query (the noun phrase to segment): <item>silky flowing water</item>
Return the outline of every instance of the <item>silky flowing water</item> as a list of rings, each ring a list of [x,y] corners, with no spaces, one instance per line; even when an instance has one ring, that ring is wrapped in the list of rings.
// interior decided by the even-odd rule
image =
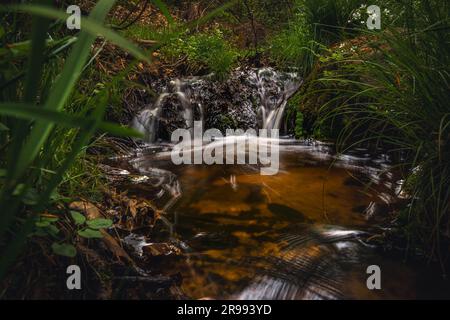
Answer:
[[[440,277],[439,269],[432,273],[430,267],[420,267],[411,262],[405,263],[401,254],[389,254],[368,244],[367,239],[375,229],[379,232],[378,222],[387,216],[388,210],[399,196],[399,186],[385,156],[370,159],[363,149],[344,156],[333,155],[331,146],[317,142],[300,142],[282,139],[280,147],[280,172],[275,176],[262,176],[257,166],[245,165],[173,165],[168,152],[154,147],[131,160],[131,164],[143,174],[158,173],[172,192],[178,196],[164,215],[171,224],[172,238],[183,244],[184,258],[169,262],[163,268],[166,272],[181,273],[183,280],[181,288],[189,298],[282,299],[378,299],[448,297],[448,289]],[[369,275],[365,272],[369,265],[378,265],[381,269],[381,290],[369,290],[365,284]]]
[[[340,157],[333,153],[333,146],[315,141],[298,141],[291,139],[280,139],[280,166],[278,174],[270,176],[261,175],[258,165],[174,165],[169,154],[174,145],[163,141],[170,141],[170,132],[178,128],[192,130],[194,121],[201,121],[206,128],[218,128],[223,130],[232,124],[240,128],[260,128],[289,130],[289,122],[284,120],[288,100],[302,84],[296,73],[281,73],[269,68],[238,70],[225,82],[215,82],[208,78],[177,79],[162,87],[161,94],[154,104],[148,106],[133,120],[133,126],[144,133],[149,144],[127,162],[147,179],[142,180],[161,188],[156,194],[140,190],[140,195],[154,202],[160,209],[171,239],[183,250],[182,259],[169,260],[161,269],[164,273],[182,273],[181,289],[188,298],[281,299],[381,299],[450,297],[449,285],[442,278],[439,268],[417,264],[410,259],[406,263],[401,249],[386,251],[374,245],[374,235],[383,233],[382,225],[395,218],[388,215],[396,208],[396,203],[406,196],[401,191],[402,182],[391,169],[391,163],[381,150],[378,157],[369,156],[366,149],[356,149]],[[365,272],[371,264],[381,268],[381,290],[369,290],[366,284],[369,275]]]

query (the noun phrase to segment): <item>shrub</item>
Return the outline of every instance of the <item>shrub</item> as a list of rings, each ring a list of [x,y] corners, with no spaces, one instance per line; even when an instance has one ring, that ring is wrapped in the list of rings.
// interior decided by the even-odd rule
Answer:
[[[199,33],[178,38],[162,49],[163,55],[173,59],[179,59],[183,57],[187,58],[187,64],[188,72],[194,73],[205,72],[213,72],[218,78],[224,78],[234,65],[238,57],[238,52],[225,40],[222,32],[218,28],[206,33]]]

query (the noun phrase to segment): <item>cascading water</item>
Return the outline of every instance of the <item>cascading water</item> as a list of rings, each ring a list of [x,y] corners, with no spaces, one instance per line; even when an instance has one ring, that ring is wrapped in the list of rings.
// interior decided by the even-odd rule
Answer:
[[[260,104],[258,107],[258,112],[260,116],[260,121],[259,126],[264,129],[279,129],[284,115],[286,106],[290,97],[298,90],[302,82],[299,79],[297,73],[280,73],[270,68],[264,68],[255,71],[254,73],[250,74],[250,78],[256,87],[259,98]],[[270,83],[277,83],[275,95],[273,90],[268,90],[270,87]]]
[[[154,104],[142,110],[133,121],[133,127],[144,134],[146,142],[155,142],[159,139],[164,140],[170,140],[170,134],[177,129],[192,129],[194,120],[203,122],[203,129],[216,128],[222,131],[228,128],[235,129],[280,129],[288,100],[300,87],[301,81],[296,73],[278,72],[271,68],[264,68],[260,69],[235,70],[226,81],[222,82],[215,81],[212,76],[200,77],[194,77],[172,80],[165,86]]]
[[[138,116],[133,119],[132,126],[140,132],[144,134],[145,141],[150,143],[155,142],[158,138],[162,138],[160,132],[161,127],[167,122],[169,121],[171,116],[174,116],[173,125],[178,124],[183,128],[193,130],[194,114],[193,105],[191,102],[191,91],[186,89],[187,82],[183,82],[182,80],[177,79],[170,82],[168,86],[164,90],[164,92],[160,94],[155,103],[151,106],[142,110]],[[200,117],[202,117],[201,107],[199,105]],[[180,121],[180,114],[181,116],[184,121]]]
[[[385,209],[394,204],[400,192],[397,186],[395,173],[391,171],[389,158],[384,155],[374,158],[364,149],[350,151],[344,155],[335,155],[331,144],[314,141],[297,141],[293,139],[279,139],[280,171],[274,176],[260,175],[259,167],[253,164],[213,165],[176,165],[170,160],[173,144],[163,142],[169,140],[173,131],[179,128],[192,129],[194,121],[202,121],[203,129],[216,128],[223,132],[227,129],[282,129],[288,100],[299,88],[301,81],[294,73],[278,72],[270,68],[238,70],[234,71],[226,81],[216,81],[209,77],[194,77],[168,82],[155,102],[140,112],[133,121],[134,127],[145,134],[147,142],[163,141],[147,145],[127,162],[153,186],[142,185],[142,194],[156,205],[158,214],[169,232],[168,240],[182,249],[185,260],[177,260],[161,268],[166,272],[181,273],[183,281],[180,287],[186,296],[194,298],[275,299],[329,299],[352,298],[373,299],[380,298],[409,299],[422,294],[420,281],[436,284],[441,280],[416,277],[416,267],[406,268],[403,262],[377,251],[367,241],[372,238],[372,228],[377,229],[380,215],[386,214]],[[369,290],[366,284],[367,276],[366,267],[373,264],[379,265],[383,272],[383,290]],[[143,254],[142,246],[150,245],[146,234],[136,237],[132,234],[124,240],[125,244],[131,245],[139,256]],[[207,145],[233,144],[236,136],[214,141]],[[241,155],[249,150],[245,148],[239,151]],[[250,137],[261,142],[263,137]],[[366,181],[370,188],[363,186]]]

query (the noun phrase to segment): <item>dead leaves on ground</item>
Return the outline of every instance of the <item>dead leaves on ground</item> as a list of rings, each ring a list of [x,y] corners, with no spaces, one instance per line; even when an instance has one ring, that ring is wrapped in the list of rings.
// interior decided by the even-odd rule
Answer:
[[[93,204],[89,202],[85,201],[76,201],[71,203],[70,202],[69,209],[73,210],[78,211],[84,214],[88,220],[91,220],[96,219],[102,217],[102,216],[98,208]]]
[[[115,221],[114,227],[126,231],[131,232],[153,227],[160,214],[159,210],[147,200],[134,197],[128,196],[126,192],[119,193],[113,189],[105,192],[105,200],[103,204],[98,206],[86,200],[75,201],[69,204],[69,209],[77,211],[84,214],[88,220],[98,219],[104,217],[109,218]],[[102,241],[106,247],[118,261],[127,262],[135,265],[133,260],[120,244],[121,241],[117,239],[104,230],[100,230],[103,236]],[[159,253],[153,252],[148,253],[153,254],[159,255]]]
[[[105,245],[117,260],[122,261],[131,262],[134,266],[134,262],[126,252],[120,245],[118,241],[108,233],[104,230],[100,230],[103,236],[102,240]],[[88,220],[98,219],[102,217],[100,210],[93,204],[87,201],[77,201],[73,202],[69,205],[69,209],[78,211],[84,214]]]
[[[126,191],[121,193],[111,189],[107,194],[106,202],[109,208],[115,208],[110,212],[115,214],[118,221],[116,225],[119,228],[129,231],[134,231],[146,228],[152,228],[157,220],[160,218],[160,212],[150,201],[132,196],[128,196]]]

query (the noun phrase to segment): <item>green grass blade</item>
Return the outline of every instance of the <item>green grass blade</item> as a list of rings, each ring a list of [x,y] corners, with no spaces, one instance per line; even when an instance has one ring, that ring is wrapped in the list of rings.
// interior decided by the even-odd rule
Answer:
[[[83,117],[52,110],[42,109],[38,109],[34,106],[17,103],[0,103],[0,114],[17,118],[35,121],[39,120],[40,121],[57,124],[65,127],[80,128],[87,128],[97,119],[92,116],[90,117]],[[130,128],[123,127],[114,123],[104,122],[100,122],[98,126],[99,130],[113,135],[127,137],[127,136],[136,137],[142,137],[142,134]]]
[[[152,0],[152,1],[155,5],[162,13],[166,18],[169,24],[169,25],[173,25],[175,21],[174,20],[169,11],[166,5],[160,0]]]
[[[26,102],[34,102],[37,94],[40,81],[41,72],[43,67],[46,43],[46,34],[50,23],[49,19],[38,16],[34,18],[32,29],[32,44],[28,64],[28,68],[27,75],[25,83],[25,98],[24,96]],[[51,4],[50,0],[41,1],[47,6]]]
[[[149,63],[151,62],[150,56],[134,44],[116,32],[104,26],[97,21],[103,21],[103,19],[95,19],[93,15],[86,17],[81,17],[81,31],[89,33],[92,36],[96,37],[100,35],[128,52],[138,59],[145,61]],[[67,19],[68,15],[64,12],[58,11],[58,10],[46,7],[34,5],[19,5],[8,7],[11,9],[17,11],[29,13],[47,18],[60,19]]]
[[[61,110],[65,104],[79,77],[90,52],[90,49],[96,37],[87,31],[82,30],[78,40],[75,44],[69,56],[66,61],[64,68],[61,74],[52,89],[44,108],[46,109]],[[20,177],[25,171],[27,167],[34,159],[47,138],[54,125],[44,122],[37,122],[33,128],[27,141],[20,152],[15,169],[12,175],[12,179]],[[91,18],[95,20],[103,21],[113,5],[115,1],[101,0],[92,11]],[[45,11],[49,9],[40,7],[39,8]],[[21,7],[26,9],[27,6]]]

